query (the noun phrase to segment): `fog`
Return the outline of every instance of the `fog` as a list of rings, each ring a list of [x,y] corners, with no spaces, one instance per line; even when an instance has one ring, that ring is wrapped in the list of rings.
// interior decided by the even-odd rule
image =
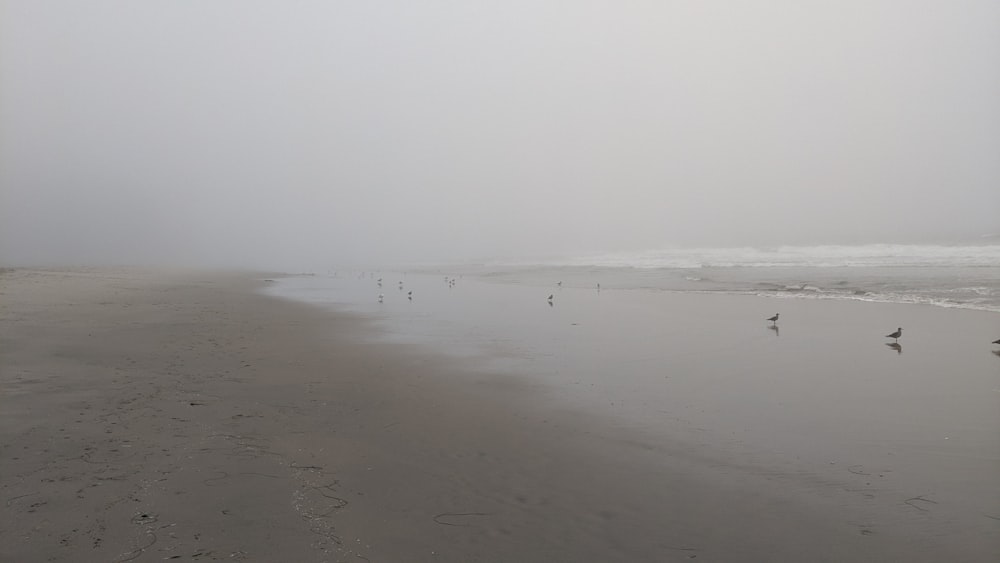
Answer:
[[[972,240],[1000,229],[1000,4],[991,0],[942,2],[898,1],[502,1],[59,1],[31,0],[0,3],[0,264],[154,263],[282,268],[566,255],[664,247]]]

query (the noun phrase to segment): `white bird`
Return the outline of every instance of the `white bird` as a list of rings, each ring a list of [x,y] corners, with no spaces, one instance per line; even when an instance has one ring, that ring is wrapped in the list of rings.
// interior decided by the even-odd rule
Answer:
[[[776,313],[773,317],[768,318],[767,320],[775,324],[778,319],[780,315],[780,313]]]
[[[895,332],[885,336],[888,338],[894,338],[898,343],[898,338],[901,337],[902,333],[902,328],[898,328]]]

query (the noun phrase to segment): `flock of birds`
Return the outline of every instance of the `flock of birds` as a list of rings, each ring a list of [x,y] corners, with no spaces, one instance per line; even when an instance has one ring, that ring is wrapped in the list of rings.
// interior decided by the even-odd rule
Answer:
[[[455,286],[456,280],[457,279],[445,276],[445,281],[448,285],[449,289]],[[383,303],[385,296],[381,291],[378,295],[377,299],[379,303]],[[413,291],[410,289],[407,293],[407,299],[412,302],[413,298]],[[382,288],[383,284],[383,280],[380,276],[376,281],[378,287]],[[404,281],[398,281],[398,290],[401,291],[404,289]]]
[[[885,336],[887,338],[891,338],[895,341],[887,345],[901,353],[901,347],[898,342],[903,332],[903,328],[899,327],[895,331]],[[771,323],[771,328],[777,330],[777,323],[781,313],[776,313],[775,315],[766,319]],[[451,277],[445,276],[445,281],[450,289],[455,286],[456,279]],[[555,294],[550,294],[547,298],[549,306],[553,306]],[[384,298],[384,294],[380,292],[378,295],[378,302],[383,304]],[[414,292],[410,289],[407,293],[408,300],[412,301]],[[398,288],[401,292],[404,288],[404,281],[398,281]],[[381,276],[376,281],[379,288],[383,285]],[[597,291],[601,291],[601,285],[597,282],[596,287]],[[993,344],[1000,345],[1000,338],[992,342]],[[556,285],[561,288],[563,283],[560,280]]]

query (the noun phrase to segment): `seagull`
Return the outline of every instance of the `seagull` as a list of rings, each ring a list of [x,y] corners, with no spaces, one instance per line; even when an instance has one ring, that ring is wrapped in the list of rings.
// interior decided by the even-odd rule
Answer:
[[[902,334],[902,328],[898,328],[897,331],[892,333],[888,335],[885,336],[888,338],[894,338],[898,343],[898,339]]]
[[[776,313],[773,317],[766,319],[774,324],[775,324],[778,319],[780,315],[780,313]]]

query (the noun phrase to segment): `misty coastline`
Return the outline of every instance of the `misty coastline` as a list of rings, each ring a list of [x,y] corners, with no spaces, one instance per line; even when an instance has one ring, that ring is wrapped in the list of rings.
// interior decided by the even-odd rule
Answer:
[[[0,560],[74,563],[176,560],[521,562],[586,561],[908,561],[1000,561],[1000,445],[996,439],[1000,316],[1000,2],[923,3],[881,0],[735,2],[269,2],[0,0],[0,502]]]

